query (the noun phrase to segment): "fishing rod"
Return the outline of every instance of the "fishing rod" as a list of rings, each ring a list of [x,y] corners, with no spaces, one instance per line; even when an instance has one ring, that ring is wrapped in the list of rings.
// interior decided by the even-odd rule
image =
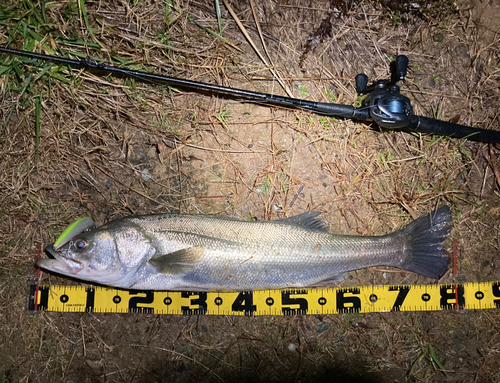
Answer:
[[[316,102],[222,86],[133,70],[124,69],[100,63],[90,58],[78,60],[29,52],[15,49],[0,47],[0,53],[19,56],[51,62],[99,73],[110,74],[122,77],[132,77],[147,82],[166,85],[201,92],[207,92],[236,98],[242,101],[249,101],[269,105],[285,107],[310,111],[325,116],[349,118],[361,121],[374,122],[380,127],[386,129],[402,129],[412,132],[427,133],[490,143],[500,143],[500,131],[477,128],[456,124],[422,116],[415,115],[409,99],[400,94],[400,89],[397,83],[406,77],[409,61],[407,57],[402,55],[398,56],[392,66],[392,74],[391,79],[378,81],[368,86],[368,77],[364,74],[358,74],[355,79],[357,94],[366,96],[361,107],[332,103]]]

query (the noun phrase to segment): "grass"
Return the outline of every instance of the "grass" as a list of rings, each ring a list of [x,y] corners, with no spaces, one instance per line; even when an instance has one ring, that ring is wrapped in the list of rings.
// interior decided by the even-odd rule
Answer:
[[[331,381],[333,375],[348,381],[499,381],[499,311],[276,317],[256,318],[156,317],[149,315],[42,314],[32,317],[25,314],[25,279],[35,274],[33,263],[39,248],[53,242],[69,223],[89,215],[99,224],[124,215],[169,212],[225,214],[245,220],[279,219],[317,208],[335,233],[379,235],[396,229],[443,203],[451,204],[456,223],[451,237],[458,239],[458,276],[447,272],[441,283],[496,279],[498,275],[498,233],[493,229],[499,222],[498,187],[488,161],[497,149],[461,140],[381,131],[353,121],[315,116],[307,112],[271,108],[156,86],[135,80],[98,76],[45,62],[27,66],[20,59],[0,58],[1,119],[0,152],[0,291],[4,304],[0,305],[0,381],[62,382],[83,380],[115,382],[168,381]],[[308,85],[298,90],[305,99],[350,104],[362,103],[354,89],[354,75],[366,71],[372,79],[387,77],[387,67],[376,51],[384,52],[397,35],[403,51],[411,45],[410,60],[414,68],[402,90],[411,97],[418,114],[446,118],[460,114],[460,121],[494,128],[499,104],[495,59],[486,62],[479,89],[469,82],[478,75],[472,67],[453,68],[447,60],[431,60],[442,47],[414,44],[409,25],[403,24],[395,28],[383,8],[366,1],[330,21],[346,26],[341,37],[350,50],[329,38],[301,60],[301,48],[315,33],[315,21],[326,17],[324,11],[297,2],[254,4],[273,66],[262,63],[222,7],[219,17],[213,3],[168,2],[161,5],[139,1],[115,5],[88,2],[38,3],[26,0],[5,5],[0,12],[0,44],[65,56],[90,57],[117,65],[268,93],[285,94],[276,77],[290,90],[297,84]],[[408,283],[434,283],[427,279],[393,270],[356,270],[343,286]],[[468,41],[479,52],[480,42],[467,21],[456,15],[457,30],[449,28],[451,42]],[[358,16],[372,14],[392,33],[384,44],[373,37],[373,19]],[[253,13],[234,2],[235,12],[252,35]],[[78,282],[42,272],[42,282],[71,285]],[[435,89],[427,88],[429,72],[441,78]],[[425,20],[420,26],[423,37],[432,32],[433,23]],[[225,39],[238,47],[241,52],[219,39],[222,24]],[[465,89],[471,90],[466,103],[461,102]],[[191,15],[203,29],[189,20]]]

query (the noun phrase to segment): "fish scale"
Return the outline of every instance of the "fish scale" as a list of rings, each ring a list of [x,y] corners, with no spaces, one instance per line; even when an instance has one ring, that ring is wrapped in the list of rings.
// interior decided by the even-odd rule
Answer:
[[[330,283],[347,271],[374,266],[393,266],[435,278],[440,276],[447,270],[448,262],[442,242],[451,229],[451,216],[447,206],[420,218],[404,228],[388,235],[375,237],[335,235],[329,232],[326,224],[317,218],[319,212],[309,212],[290,218],[266,222],[251,222],[216,216],[164,214],[122,218],[76,236],[58,250],[48,249],[56,260],[38,260],[40,266],[53,271],[90,281],[124,288],[146,290],[231,291],[239,291],[314,286]],[[111,266],[106,270],[107,263]]]

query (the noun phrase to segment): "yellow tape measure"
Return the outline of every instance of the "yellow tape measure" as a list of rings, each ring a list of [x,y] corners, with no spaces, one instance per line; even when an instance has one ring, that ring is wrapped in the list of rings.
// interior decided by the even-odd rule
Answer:
[[[30,285],[28,310],[35,311],[117,313],[146,313],[180,315],[280,315],[358,313],[402,311],[435,311],[451,309],[483,309],[500,308],[500,281],[493,282],[433,285],[414,285],[368,286],[337,288],[316,288],[256,291],[250,292],[183,292],[122,290],[113,288],[87,286],[60,286]]]

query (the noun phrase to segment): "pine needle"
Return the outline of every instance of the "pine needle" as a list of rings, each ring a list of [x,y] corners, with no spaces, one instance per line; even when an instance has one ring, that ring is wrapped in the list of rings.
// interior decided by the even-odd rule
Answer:
[[[226,7],[233,18],[237,24],[243,34],[259,57],[262,61],[268,68],[282,87],[289,97],[293,97],[292,93],[286,86],[280,75],[278,74],[276,70],[272,68],[268,62],[263,56],[258,49],[252,39],[234,11],[227,1],[228,0],[223,0]]]

